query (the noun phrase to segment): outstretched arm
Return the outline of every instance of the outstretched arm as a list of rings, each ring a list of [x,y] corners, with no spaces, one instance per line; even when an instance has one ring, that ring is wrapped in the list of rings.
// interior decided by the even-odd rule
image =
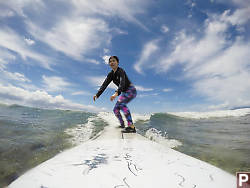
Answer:
[[[104,81],[102,85],[95,96],[93,98],[94,102],[98,97],[99,99],[99,97],[104,91],[110,83],[112,80],[112,75],[110,72]]]

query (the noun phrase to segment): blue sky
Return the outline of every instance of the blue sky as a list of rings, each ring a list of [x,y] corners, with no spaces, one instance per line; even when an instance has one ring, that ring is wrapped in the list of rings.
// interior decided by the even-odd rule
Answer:
[[[129,104],[132,112],[140,113],[186,111],[209,111],[250,105],[250,0],[244,0],[103,0],[94,0],[90,1],[82,0],[11,0],[7,1],[0,1],[0,103],[17,104],[37,107],[71,109],[92,111],[113,110],[114,102],[109,102],[109,97],[115,92],[115,86],[111,85],[94,104],[92,98],[110,70],[106,59],[111,55],[117,55],[120,60],[120,66],[125,69],[131,81],[136,85],[138,92],[137,98]]]

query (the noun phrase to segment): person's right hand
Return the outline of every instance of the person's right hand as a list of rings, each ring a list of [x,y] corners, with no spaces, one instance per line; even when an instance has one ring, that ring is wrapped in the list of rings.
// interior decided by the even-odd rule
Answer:
[[[95,94],[93,97],[94,102],[97,98],[97,96]]]

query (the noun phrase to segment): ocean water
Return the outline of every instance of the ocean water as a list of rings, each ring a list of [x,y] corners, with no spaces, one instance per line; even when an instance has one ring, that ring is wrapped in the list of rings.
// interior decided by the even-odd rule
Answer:
[[[181,152],[207,162],[220,168],[234,175],[238,171],[250,171],[250,109],[245,110],[240,110],[224,111],[209,113],[178,113],[174,114],[162,113],[158,113],[151,115],[150,119],[142,121],[138,121],[136,125],[140,133],[150,139],[175,149]]]
[[[4,187],[14,180],[19,176],[29,169],[52,157],[67,148],[71,147],[75,144],[71,139],[73,136],[70,131],[77,129],[82,139],[87,140],[94,136],[104,128],[107,124],[93,113],[79,112],[63,110],[47,110],[43,109],[26,107],[15,105],[10,106],[0,105],[0,187]]]
[[[119,125],[118,120],[114,122],[114,114],[106,112],[96,114],[94,113],[80,112],[65,110],[50,110],[26,107],[15,105],[10,106],[0,105],[0,187],[4,187],[14,180],[19,176],[29,169],[43,162],[64,150],[87,141],[100,135],[105,126],[112,124]],[[179,113],[159,113],[144,115],[132,114],[138,133],[154,141],[189,155],[207,162],[233,174],[237,171],[250,171],[250,141],[249,137],[250,129],[250,109],[222,111],[204,113],[195,113],[191,112]]]

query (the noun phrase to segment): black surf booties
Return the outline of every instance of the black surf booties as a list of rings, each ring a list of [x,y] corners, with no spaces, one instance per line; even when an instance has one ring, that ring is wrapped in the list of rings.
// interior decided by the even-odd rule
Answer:
[[[133,128],[129,126],[127,127],[123,130],[121,131],[124,133],[136,133],[136,131],[135,127]]]

